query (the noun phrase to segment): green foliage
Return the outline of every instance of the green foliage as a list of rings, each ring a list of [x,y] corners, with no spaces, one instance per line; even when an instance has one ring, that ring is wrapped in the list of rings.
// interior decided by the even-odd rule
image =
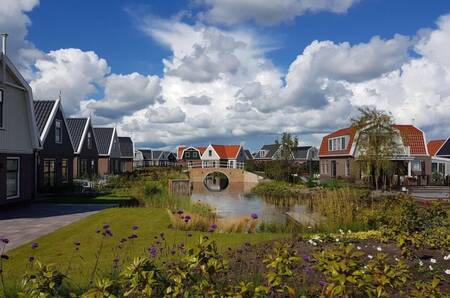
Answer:
[[[123,285],[123,296],[128,297],[144,297],[161,296],[163,293],[164,286],[167,282],[164,276],[152,260],[146,257],[139,257],[134,259],[132,263],[123,271],[121,281]]]
[[[54,297],[59,295],[64,280],[66,276],[57,270],[51,265],[45,265],[38,261],[35,262],[36,269],[31,272],[24,275],[22,282],[22,292],[19,293],[19,297],[38,298]]]
[[[333,296],[350,297],[357,293],[358,287],[364,284],[363,274],[363,265],[361,257],[365,254],[356,250],[353,245],[341,245],[335,249],[325,249],[313,255],[318,262],[316,266],[326,276],[328,284],[326,290],[327,295]]]
[[[295,251],[287,244],[275,243],[273,252],[267,256],[265,260],[263,261],[268,271],[266,275],[267,282],[267,286],[260,286],[255,289],[255,293],[263,293],[269,295],[287,295],[291,297],[295,295],[295,291],[292,287],[288,286],[288,281],[294,276],[293,269],[299,261],[299,259],[296,255]]]
[[[365,169],[367,175],[371,177],[372,182],[376,189],[378,189],[382,173],[389,172],[392,166],[391,158],[400,152],[400,148],[396,141],[398,135],[398,131],[394,127],[393,119],[392,115],[375,108],[365,107],[359,108],[360,114],[359,118],[352,120],[352,126],[359,131],[358,146],[358,155],[356,160],[360,165],[362,169]]]
[[[119,290],[119,286],[113,281],[109,279],[105,278],[106,279],[101,279],[96,281],[95,286],[87,292],[82,295],[81,298],[118,298],[117,294]]]
[[[254,187],[252,190],[253,193],[263,196],[278,198],[288,198],[297,197],[305,195],[305,187],[300,184],[290,184],[285,182],[279,181],[271,181],[269,182],[261,183]]]
[[[441,280],[440,279],[435,277],[431,282],[427,282],[419,281],[415,283],[415,287],[416,288],[411,291],[411,297],[417,298],[421,298],[425,297],[430,298],[436,298],[445,297],[447,296],[440,292],[439,285],[441,284]]]

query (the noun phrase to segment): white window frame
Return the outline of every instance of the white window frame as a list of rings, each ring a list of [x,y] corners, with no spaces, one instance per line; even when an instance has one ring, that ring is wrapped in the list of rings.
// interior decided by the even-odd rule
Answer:
[[[62,120],[58,119],[56,119],[55,122],[55,143],[57,144],[61,144],[63,143],[62,134],[63,136],[62,129]],[[58,131],[59,128],[59,141],[57,141]],[[58,129],[58,125],[59,123],[59,127]]]
[[[4,90],[2,89],[0,89],[0,129],[4,128],[4,112],[3,114],[4,106]]]
[[[413,160],[412,165],[412,171],[417,172],[419,172],[423,170],[422,168],[422,164],[421,160]]]
[[[21,161],[20,157],[7,157],[6,160],[17,160],[17,194],[13,196],[6,196],[6,199],[13,199],[20,198],[20,185],[21,167]],[[6,174],[8,171],[7,165],[6,164]]]
[[[87,134],[87,147],[90,151],[92,148],[92,135],[90,131]]]
[[[348,136],[338,136],[340,137],[330,138],[328,142],[328,147],[329,151],[336,151],[345,150],[348,146]],[[342,145],[343,139],[344,141],[344,148]]]

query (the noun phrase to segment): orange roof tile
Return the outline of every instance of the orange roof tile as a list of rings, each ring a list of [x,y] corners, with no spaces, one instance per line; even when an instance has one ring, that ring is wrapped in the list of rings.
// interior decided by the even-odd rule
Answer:
[[[427,155],[427,150],[424,133],[416,127],[412,125],[394,125],[394,127],[398,129],[402,138],[403,144],[410,147],[410,155]]]
[[[350,151],[353,144],[353,141],[356,133],[356,129],[352,127],[347,127],[349,128],[343,128],[323,137],[321,145],[319,151],[319,156],[324,156],[345,155],[350,155]],[[345,150],[333,151],[329,151],[328,144],[328,140],[332,138],[339,137],[341,136],[349,136],[349,141]]]
[[[447,140],[432,140],[428,142],[427,146],[429,155],[431,156],[435,156],[438,151],[446,141]]]
[[[232,159],[236,158],[238,154],[241,147],[240,145],[211,145],[217,153],[219,155],[220,159]]]

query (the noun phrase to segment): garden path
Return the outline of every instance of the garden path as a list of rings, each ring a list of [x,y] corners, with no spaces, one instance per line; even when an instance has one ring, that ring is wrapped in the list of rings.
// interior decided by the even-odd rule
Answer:
[[[50,233],[60,228],[107,208],[114,207],[112,204],[59,204],[37,203],[33,203],[28,205],[11,208],[0,211],[0,237],[5,237],[10,241],[6,248],[6,251],[10,250]]]

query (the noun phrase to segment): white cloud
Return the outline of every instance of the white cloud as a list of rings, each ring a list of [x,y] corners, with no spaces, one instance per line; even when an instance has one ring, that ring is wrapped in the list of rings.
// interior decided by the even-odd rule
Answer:
[[[56,99],[61,91],[63,104],[67,114],[73,114],[79,112],[80,103],[90,95],[97,92],[97,85],[102,84],[105,77],[109,74],[110,69],[106,61],[98,56],[93,51],[84,52],[79,49],[62,49],[60,50],[52,51],[36,61],[34,65],[37,70],[30,84],[33,89],[35,99]]]
[[[186,115],[179,107],[174,108],[170,108],[162,106],[161,107],[153,108],[149,108],[147,112],[146,111],[146,116],[149,122],[154,123],[168,123],[166,124],[184,122]]]
[[[292,20],[296,17],[309,12],[314,12],[327,11],[335,13],[344,13],[359,0],[284,0],[272,1],[250,0],[197,0],[196,2],[204,5],[209,9],[205,12],[200,13],[200,18],[212,23],[221,23],[230,25],[245,21],[253,21],[262,24],[269,25]]]
[[[183,97],[183,101],[188,104],[195,105],[210,105],[212,101],[212,98],[208,96],[202,95],[200,96],[191,96]]]
[[[105,97],[97,101],[92,102],[86,107],[95,110],[96,115],[107,117],[112,119],[116,119],[133,113],[138,110],[142,109],[154,104],[159,98],[161,89],[160,84],[160,80],[158,76],[145,76],[135,72],[127,75],[117,74],[112,74],[105,79],[105,85],[104,89]]]

